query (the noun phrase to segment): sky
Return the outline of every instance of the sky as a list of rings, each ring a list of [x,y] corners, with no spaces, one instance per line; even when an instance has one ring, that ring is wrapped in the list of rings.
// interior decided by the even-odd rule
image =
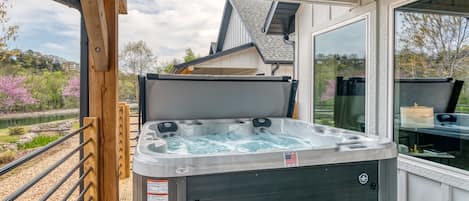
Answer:
[[[119,44],[120,50],[127,42],[144,40],[153,51],[160,63],[168,62],[175,58],[180,58],[184,56],[185,49],[190,48],[198,55],[203,56],[208,54],[211,41],[216,41],[221,20],[225,0],[197,0],[193,1],[183,0],[128,0],[128,15],[119,15]],[[9,43],[9,48],[30,49],[47,54],[57,55],[69,60],[78,62],[80,55],[80,16],[77,11],[59,4],[51,0],[15,0],[9,2],[13,5],[9,9],[10,23],[20,26],[17,40]]]
[[[327,55],[334,54],[345,55],[349,55],[354,54],[360,57],[364,57],[366,53],[366,25],[365,21],[361,21],[354,23],[316,36],[315,41],[316,54],[322,54]]]

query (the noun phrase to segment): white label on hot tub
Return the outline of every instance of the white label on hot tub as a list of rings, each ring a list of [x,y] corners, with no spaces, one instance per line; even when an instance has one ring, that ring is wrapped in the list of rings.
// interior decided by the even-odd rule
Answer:
[[[295,167],[299,166],[299,160],[297,152],[284,152],[283,156],[284,160],[284,163],[285,167]]]
[[[168,200],[168,195],[166,194],[147,194],[147,201],[168,201],[169,199]]]
[[[147,182],[147,194],[158,195],[164,194],[168,194],[168,180],[162,179],[148,179]]]

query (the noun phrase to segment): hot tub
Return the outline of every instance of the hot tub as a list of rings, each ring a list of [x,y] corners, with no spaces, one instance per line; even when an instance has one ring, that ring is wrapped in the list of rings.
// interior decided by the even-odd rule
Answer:
[[[143,116],[144,122],[133,161],[134,201],[154,200],[163,201],[231,201],[290,200],[294,201],[311,200],[344,201],[342,200],[377,201],[384,190],[379,188],[384,161],[394,160],[397,154],[396,146],[393,142],[351,131],[312,124],[304,121],[291,119],[293,99],[290,94],[295,94],[290,80],[284,78],[206,77],[177,77],[154,75],[141,79],[144,104]],[[184,105],[182,99],[191,104],[190,108]],[[227,96],[237,99],[219,100]],[[250,94],[239,100],[240,94]],[[191,93],[191,97],[183,98],[187,93]],[[276,94],[277,100],[269,99]],[[189,87],[184,90],[178,87]],[[229,105],[237,103],[236,107]]]

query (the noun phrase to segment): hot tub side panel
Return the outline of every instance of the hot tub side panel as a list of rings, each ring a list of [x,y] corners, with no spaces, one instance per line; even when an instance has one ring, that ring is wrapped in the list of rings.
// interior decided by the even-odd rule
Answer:
[[[281,201],[285,200],[304,201],[325,201],[378,201],[378,161],[368,161],[364,162],[304,167],[251,171],[195,176],[172,178],[150,178],[134,174],[134,189],[138,189],[134,194],[134,201],[143,201],[150,200],[147,196],[147,183],[148,179],[167,179],[169,196],[168,201]],[[362,184],[359,179],[360,175],[362,180],[367,182]]]

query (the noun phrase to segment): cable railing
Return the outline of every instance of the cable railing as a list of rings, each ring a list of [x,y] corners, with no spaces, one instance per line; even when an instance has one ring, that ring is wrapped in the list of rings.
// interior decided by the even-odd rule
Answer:
[[[78,129],[43,147],[39,148],[32,152],[0,168],[0,176],[6,175],[17,168],[20,167],[44,154],[48,151],[60,145],[74,137],[79,135],[83,135],[83,141],[81,143],[44,170],[35,176],[20,187],[10,194],[3,198],[4,201],[11,201],[17,199],[50,174],[73,156],[80,152],[84,152],[80,156],[79,161],[70,169],[44,194],[38,200],[42,201],[50,199],[58,189],[71,179],[75,172],[80,172],[80,178],[71,185],[72,186],[62,199],[63,200],[69,200],[81,185],[77,200],[90,200],[97,199],[96,189],[97,179],[96,175],[97,167],[97,119],[92,117],[88,117],[84,119],[84,125]],[[83,174],[79,170],[84,169]]]

